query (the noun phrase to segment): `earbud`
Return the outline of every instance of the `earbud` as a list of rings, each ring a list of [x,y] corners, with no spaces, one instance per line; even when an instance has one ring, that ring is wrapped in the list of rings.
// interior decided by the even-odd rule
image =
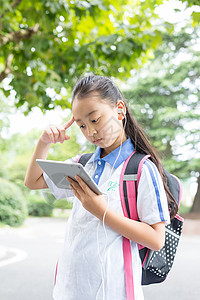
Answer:
[[[118,109],[118,114],[120,114],[118,117],[119,120],[122,120],[122,115],[121,115],[122,113],[125,118],[125,114],[123,109],[123,105],[121,104],[119,104]]]

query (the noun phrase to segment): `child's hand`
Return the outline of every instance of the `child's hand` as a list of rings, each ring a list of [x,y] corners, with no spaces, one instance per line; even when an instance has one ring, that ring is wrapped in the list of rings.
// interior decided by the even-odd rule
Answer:
[[[70,136],[65,134],[66,129],[68,128],[72,125],[75,120],[74,121],[74,116],[72,116],[71,120],[67,122],[63,125],[59,126],[52,126],[48,128],[46,128],[40,137],[40,140],[46,144],[55,143],[59,142],[62,143],[66,140],[70,139]]]
[[[74,194],[81,202],[84,208],[101,220],[103,220],[103,216],[105,211],[106,211],[107,205],[104,195],[98,195],[92,191],[88,185],[78,176],[74,176],[78,182],[78,183],[71,178],[69,177],[65,178],[70,182],[70,187],[72,190]]]

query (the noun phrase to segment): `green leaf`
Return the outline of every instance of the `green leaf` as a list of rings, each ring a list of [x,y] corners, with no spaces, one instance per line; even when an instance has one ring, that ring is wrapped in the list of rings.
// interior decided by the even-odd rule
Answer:
[[[194,23],[195,24],[196,24],[200,23],[200,12],[193,12],[192,15]]]

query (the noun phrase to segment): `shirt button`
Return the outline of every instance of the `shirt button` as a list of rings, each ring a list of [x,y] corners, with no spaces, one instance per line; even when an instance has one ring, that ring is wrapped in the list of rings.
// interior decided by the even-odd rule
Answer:
[[[101,165],[101,161],[98,161],[98,164]]]
[[[98,175],[95,175],[95,178],[98,178]]]

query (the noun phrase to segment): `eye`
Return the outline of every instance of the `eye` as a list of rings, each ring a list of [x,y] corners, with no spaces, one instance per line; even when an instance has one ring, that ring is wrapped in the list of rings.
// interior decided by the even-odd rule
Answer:
[[[94,120],[92,120],[93,123],[97,122],[99,118],[98,118]]]
[[[91,121],[91,122],[95,123],[101,118],[98,118]],[[85,125],[82,125],[78,127],[82,128],[81,129],[85,128]]]

